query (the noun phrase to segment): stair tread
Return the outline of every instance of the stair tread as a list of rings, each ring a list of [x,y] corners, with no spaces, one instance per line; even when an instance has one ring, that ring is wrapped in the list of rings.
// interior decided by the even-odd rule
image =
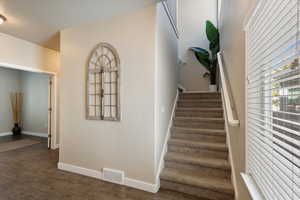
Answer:
[[[213,158],[204,157],[200,157],[196,154],[192,154],[188,155],[182,153],[168,152],[166,155],[165,159],[166,161],[170,161],[182,163],[197,165],[214,168],[228,170],[231,170],[229,162],[225,159]]]
[[[221,192],[229,194],[234,194],[233,186],[232,185],[230,181],[231,180],[219,178],[214,177],[214,178],[197,174],[187,170],[169,168],[165,168],[162,173],[161,175],[161,179],[168,181],[174,182],[191,186],[203,188],[219,192]]]
[[[182,92],[181,95],[187,95],[185,94],[189,95],[200,94],[205,94],[203,95],[210,94],[219,95],[222,93],[218,92]]]
[[[223,151],[227,151],[228,149],[226,144],[224,143],[206,142],[195,141],[191,140],[181,139],[177,139],[171,138],[169,141],[169,145],[176,145],[183,146],[191,148],[205,148],[209,150]]]
[[[220,99],[214,98],[208,99],[204,99],[198,98],[200,99],[179,99],[179,102],[188,102],[186,103],[191,102],[193,103],[194,102],[220,102],[221,104],[222,100]]]
[[[178,127],[174,126],[176,127],[173,127],[174,130],[189,131],[190,131],[189,133],[185,133],[183,134],[196,133],[209,133],[221,135],[224,136],[222,135],[226,134],[225,130],[214,129],[210,129],[194,128]]]
[[[202,121],[200,120],[207,121],[225,121],[224,118],[213,118],[197,117],[187,117],[183,116],[185,117],[177,116],[179,117],[175,117],[175,120],[197,120]]]
[[[200,108],[202,107],[198,108],[184,107],[179,107],[175,110],[178,111],[223,111],[223,108],[202,108],[204,107]]]

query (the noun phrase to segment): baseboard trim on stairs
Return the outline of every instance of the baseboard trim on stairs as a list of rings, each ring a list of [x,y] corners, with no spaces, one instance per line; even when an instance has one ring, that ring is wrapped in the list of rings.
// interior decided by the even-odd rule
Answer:
[[[59,162],[58,165],[58,169],[65,171],[82,175],[105,181],[103,178],[102,173],[101,171],[94,170],[81,167],[69,164]],[[138,180],[125,177],[124,182],[125,183],[121,185],[141,190],[152,193],[157,193],[159,189],[159,183],[154,184],[145,182]]]
[[[165,164],[164,163],[164,158],[168,150],[168,142],[171,136],[171,130],[173,123],[173,119],[175,115],[176,108],[179,97],[179,92],[177,89],[177,93],[174,102],[171,115],[170,118],[168,127],[166,136],[164,142],[162,151],[160,157],[160,159],[156,176],[156,180],[158,184],[160,181],[160,175],[163,169]]]
[[[0,133],[0,137],[8,136],[12,135],[12,132],[3,132],[5,133]]]

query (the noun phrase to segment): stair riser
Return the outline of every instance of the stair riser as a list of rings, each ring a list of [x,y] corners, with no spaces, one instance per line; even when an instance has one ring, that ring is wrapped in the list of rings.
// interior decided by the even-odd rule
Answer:
[[[216,191],[205,189],[207,188],[194,187],[182,184],[180,184],[164,180],[161,180],[161,187],[165,189],[177,191],[190,195],[199,197],[200,198],[205,198],[209,200],[232,200],[234,199],[234,195],[230,194],[227,194],[220,191]]]
[[[194,107],[199,108],[222,108],[222,103],[220,102],[213,102],[207,103],[209,102],[178,102],[177,106],[180,108],[190,108]]]
[[[175,120],[174,125],[175,126],[179,127],[192,128],[198,128],[209,129],[213,129],[224,130],[224,122],[220,123],[221,122],[214,122],[198,121],[187,121],[179,120]]]
[[[198,148],[192,148],[188,147],[180,146],[169,144],[168,147],[168,151],[171,152],[176,152],[180,153],[193,154],[197,153],[199,156],[199,157],[203,156],[204,157],[218,158],[223,159],[227,159],[228,157],[228,152],[226,151],[220,151],[210,150]]]
[[[181,94],[179,97],[179,99],[221,99],[221,94]]]
[[[194,134],[178,134],[174,133],[176,134],[172,134],[172,138],[178,139],[182,139],[196,141],[207,142],[224,143],[226,142],[226,137],[224,136],[212,136],[208,135]]]
[[[226,137],[226,136],[225,132],[219,133],[221,132],[215,132],[211,131],[213,132],[199,131],[190,130],[180,129],[172,128],[172,133],[175,134],[194,134],[214,136]]]
[[[203,174],[207,176],[208,175],[211,177],[229,179],[231,176],[231,174],[229,170],[225,170],[213,168],[205,167],[198,165],[181,163],[172,161],[165,161],[165,167],[170,168],[181,169],[185,170],[194,171],[195,173],[199,173]]]
[[[221,112],[203,112],[197,111],[199,112],[195,111],[176,111],[176,112],[175,116],[178,117],[193,117],[210,118],[223,118],[223,113]]]

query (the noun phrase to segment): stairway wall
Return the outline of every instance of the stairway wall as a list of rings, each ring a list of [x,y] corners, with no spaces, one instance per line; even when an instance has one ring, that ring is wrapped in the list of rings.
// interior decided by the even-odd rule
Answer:
[[[157,4],[156,23],[156,55],[155,62],[156,60],[155,69],[155,167],[156,165],[155,171],[157,172],[160,159],[162,155],[163,145],[166,137],[174,103],[176,96],[177,92],[178,78],[178,66],[177,62],[178,46],[178,41],[175,32],[174,32],[168,17],[161,2]]]

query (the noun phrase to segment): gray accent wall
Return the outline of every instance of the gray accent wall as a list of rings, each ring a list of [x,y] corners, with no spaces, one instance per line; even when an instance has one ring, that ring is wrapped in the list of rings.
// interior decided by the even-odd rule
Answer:
[[[21,84],[21,90],[23,94],[22,126],[24,131],[36,133],[43,133],[47,135],[48,131],[48,92],[49,76],[40,74],[25,72],[21,72],[20,80]]]
[[[10,132],[13,126],[12,111],[10,101],[10,92],[23,92],[22,121],[22,127],[24,131],[36,133],[44,133],[46,136],[48,132],[48,86],[49,76],[35,73],[25,72],[18,70],[14,70],[0,67],[0,133],[5,133]]]

